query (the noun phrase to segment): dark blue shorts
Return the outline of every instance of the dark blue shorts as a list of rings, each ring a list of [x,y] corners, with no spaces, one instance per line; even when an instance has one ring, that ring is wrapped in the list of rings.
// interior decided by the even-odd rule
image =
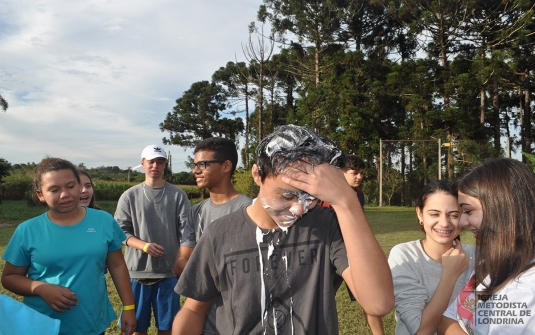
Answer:
[[[161,281],[151,285],[145,285],[141,284],[134,279],[130,279],[134,298],[137,323],[136,332],[146,332],[150,326],[151,314],[153,310],[156,328],[163,331],[172,329],[172,325],[174,318],[180,309],[180,296],[174,291],[178,278],[174,278],[167,278]],[[119,326],[121,322],[119,318]]]

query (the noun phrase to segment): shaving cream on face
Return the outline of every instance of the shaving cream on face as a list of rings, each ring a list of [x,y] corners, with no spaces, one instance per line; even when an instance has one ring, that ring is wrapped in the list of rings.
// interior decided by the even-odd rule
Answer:
[[[313,208],[313,203],[316,199],[305,192],[301,191],[293,191],[285,190],[281,193],[286,197],[295,196],[294,201],[282,201],[272,197],[269,202],[264,197],[260,200],[263,208],[270,216],[280,229],[285,230],[293,226],[300,217],[308,212],[309,208]]]

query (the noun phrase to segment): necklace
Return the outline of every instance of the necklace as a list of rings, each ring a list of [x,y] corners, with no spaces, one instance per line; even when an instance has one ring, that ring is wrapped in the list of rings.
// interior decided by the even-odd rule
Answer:
[[[165,193],[166,189],[166,183],[164,184],[163,191],[159,198],[158,199],[150,200],[146,193],[145,188],[145,183],[142,184],[143,190],[143,192],[145,197],[148,201],[152,203],[156,203],[160,201],[163,197]]]

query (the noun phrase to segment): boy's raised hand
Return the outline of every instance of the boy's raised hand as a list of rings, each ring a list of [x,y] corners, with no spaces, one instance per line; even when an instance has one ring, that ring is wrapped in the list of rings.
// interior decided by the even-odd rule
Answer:
[[[331,204],[335,205],[344,201],[350,197],[358,200],[354,192],[347,182],[341,170],[326,163],[312,166],[311,164],[303,162],[298,163],[294,163],[282,173],[282,181],[315,197]]]

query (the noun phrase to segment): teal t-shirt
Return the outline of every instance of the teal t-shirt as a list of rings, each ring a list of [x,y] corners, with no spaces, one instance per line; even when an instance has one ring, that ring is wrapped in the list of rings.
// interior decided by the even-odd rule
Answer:
[[[61,313],[54,311],[40,296],[25,296],[23,302],[30,307],[52,318],[61,320],[60,334],[100,334],[105,331],[109,324],[117,317],[109,301],[105,282],[104,271],[107,254],[120,249],[126,237],[122,230],[110,214],[104,211],[87,208],[85,218],[79,223],[72,226],[59,226],[48,219],[48,212],[19,224],[8,244],[2,258],[13,265],[18,266],[28,266],[28,278],[39,281],[63,286],[72,290],[78,298],[78,305]]]

